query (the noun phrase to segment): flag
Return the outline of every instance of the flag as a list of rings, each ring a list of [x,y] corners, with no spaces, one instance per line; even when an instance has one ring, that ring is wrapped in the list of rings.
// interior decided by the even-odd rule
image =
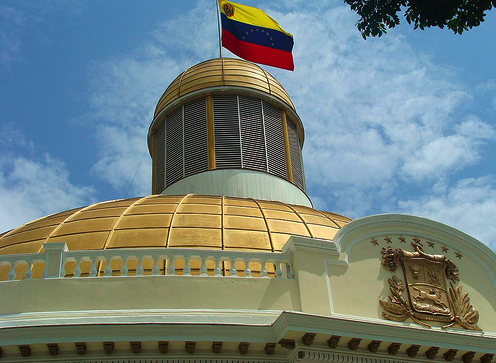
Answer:
[[[293,36],[282,29],[277,22],[270,17],[261,10],[253,7],[238,4],[225,0],[218,0],[222,26],[222,46],[243,59],[254,62],[289,70],[294,70],[292,53],[293,43]]]

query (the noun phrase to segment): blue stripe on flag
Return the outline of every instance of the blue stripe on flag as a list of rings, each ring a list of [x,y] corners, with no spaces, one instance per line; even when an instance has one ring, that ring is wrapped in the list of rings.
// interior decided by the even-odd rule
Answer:
[[[276,30],[244,23],[230,19],[223,13],[221,13],[222,28],[235,36],[239,40],[251,43],[281,50],[291,52],[294,44],[293,38],[282,32]]]

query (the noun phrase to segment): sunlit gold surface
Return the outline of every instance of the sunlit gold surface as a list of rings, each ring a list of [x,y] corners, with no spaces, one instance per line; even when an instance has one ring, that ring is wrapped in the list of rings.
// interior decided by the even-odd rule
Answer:
[[[294,106],[285,90],[275,78],[258,65],[238,59],[220,58],[216,58],[200,63],[189,68],[178,76],[168,87],[160,99],[156,107],[154,115],[155,118],[165,106],[171,102],[189,93],[210,87],[226,86],[243,87],[254,89],[263,92],[267,93],[281,100],[294,110]]]
[[[337,231],[351,220],[343,216],[306,207],[259,200],[197,195],[173,196],[152,195],[146,197],[104,202],[47,216],[21,226],[0,236],[0,254],[36,253],[43,250],[42,245],[46,242],[66,242],[70,250],[160,247],[182,247],[228,249],[241,249],[271,251],[279,251],[292,234],[328,240],[332,240]]]

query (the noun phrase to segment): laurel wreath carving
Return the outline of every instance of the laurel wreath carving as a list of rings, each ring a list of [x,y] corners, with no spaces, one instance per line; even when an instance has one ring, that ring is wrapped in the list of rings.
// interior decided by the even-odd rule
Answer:
[[[453,282],[459,281],[458,272],[458,268],[449,260],[445,256],[439,255],[436,256],[432,255],[428,258],[444,261],[446,262],[446,276],[451,280],[448,292],[450,297],[449,302],[453,317],[450,323],[442,327],[444,329],[454,326],[456,324],[468,330],[483,331],[477,325],[479,317],[479,313],[470,303],[470,299],[467,293],[462,293],[462,286],[454,287]],[[404,282],[395,275],[388,279],[391,295],[388,296],[389,301],[379,300],[380,306],[385,310],[381,313],[385,319],[402,322],[410,319],[419,324],[427,328],[431,328],[432,326],[421,321],[416,315],[415,311],[412,310],[408,302],[403,296],[405,289]],[[394,249],[387,247],[382,249],[383,260],[382,264],[385,269],[392,272],[395,271],[403,255],[416,253],[420,256],[426,256],[421,246],[414,245],[416,252],[412,253],[399,249]]]
[[[415,317],[414,312],[410,308],[408,302],[403,298],[402,294],[405,289],[403,281],[399,279],[395,274],[393,277],[388,279],[390,285],[390,289],[391,295],[388,296],[390,302],[381,300],[379,300],[380,305],[387,312],[382,312],[382,316],[386,319],[394,321],[398,321],[402,322],[407,320],[409,318],[415,322],[427,328],[431,328],[431,326],[421,321]]]
[[[482,331],[476,324],[479,318],[479,314],[477,310],[470,304],[470,299],[467,293],[462,294],[462,286],[458,286],[456,289],[450,282],[449,294],[450,292],[450,304],[452,309],[454,313],[454,317],[453,322],[443,327],[443,329],[453,326],[455,324],[457,324],[464,328],[469,330]]]

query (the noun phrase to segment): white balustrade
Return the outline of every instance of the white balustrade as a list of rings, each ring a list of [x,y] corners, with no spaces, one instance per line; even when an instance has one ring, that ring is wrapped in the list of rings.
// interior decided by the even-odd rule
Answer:
[[[33,275],[32,270],[35,266],[43,267],[43,278],[79,278],[83,276],[96,277],[100,275],[107,278],[115,276],[127,276],[131,273],[136,276],[159,275],[161,265],[165,275],[172,276],[180,275],[185,276],[197,275],[203,277],[224,277],[222,264],[228,264],[223,268],[230,277],[241,277],[252,278],[258,275],[257,268],[261,278],[269,278],[268,268],[275,278],[283,278],[290,279],[294,278],[294,272],[292,264],[293,253],[279,253],[248,251],[220,250],[176,248],[153,248],[68,251],[65,243],[48,243],[43,245],[46,252],[33,254],[0,255],[0,266],[9,266],[8,281],[24,279],[31,279]],[[15,271],[25,265],[26,271],[22,276],[17,276]],[[184,264],[182,269],[176,269],[175,265]],[[120,269],[111,267],[120,264]],[[65,273],[72,270],[71,274]],[[145,270],[145,266],[150,266]]]

